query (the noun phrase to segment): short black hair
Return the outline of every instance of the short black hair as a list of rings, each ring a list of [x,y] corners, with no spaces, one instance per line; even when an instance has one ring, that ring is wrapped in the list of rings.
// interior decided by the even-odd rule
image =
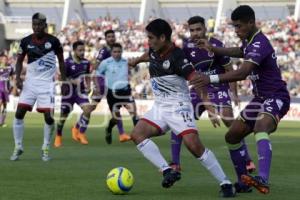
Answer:
[[[76,50],[78,46],[85,45],[85,43],[83,41],[79,40],[75,42],[74,42],[72,46],[73,50]]]
[[[241,20],[239,21],[245,22],[249,22],[250,20],[254,20],[255,22],[255,14],[254,10],[249,6],[247,5],[241,5],[239,6],[232,12],[231,16],[231,20],[234,21]]]
[[[105,34],[104,32],[105,38],[108,34],[112,34],[110,33],[115,34],[114,30],[110,30],[112,29],[105,31]]]
[[[46,16],[43,14],[38,12],[34,14],[33,13],[32,20],[37,19],[42,21],[46,23]]]
[[[116,48],[121,48],[122,50],[122,45],[119,43],[114,43],[111,47],[111,49]]]
[[[188,19],[188,25],[197,24],[195,23],[200,23],[204,25],[205,25],[205,19],[203,17],[199,16],[194,16]]]
[[[168,22],[162,19],[159,18],[152,21],[146,26],[146,30],[151,33],[157,37],[160,37],[161,35],[165,35],[166,39],[169,41],[171,40],[172,30],[172,29]]]

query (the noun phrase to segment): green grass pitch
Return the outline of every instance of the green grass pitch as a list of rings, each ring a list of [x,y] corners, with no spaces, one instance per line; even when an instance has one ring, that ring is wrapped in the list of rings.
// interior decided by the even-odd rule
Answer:
[[[0,129],[0,200],[124,200],[180,200],[219,199],[218,194],[219,186],[201,165],[183,146],[182,151],[182,180],[169,189],[165,189],[161,187],[162,176],[137,150],[132,142],[122,144],[118,142],[116,129],[114,132],[113,145],[107,145],[104,140],[104,129],[96,125],[103,122],[103,117],[94,115],[91,122],[92,126],[88,130],[87,134],[90,144],[86,146],[76,143],[71,140],[70,128],[75,121],[75,115],[66,124],[64,130],[63,147],[58,149],[52,148],[50,152],[52,160],[46,163],[42,161],[40,156],[43,134],[43,115],[29,113],[25,119],[24,153],[19,161],[13,162],[8,160],[13,150],[12,123],[13,113],[7,119],[8,127]],[[281,122],[277,132],[271,136],[273,147],[273,158],[270,182],[271,182],[271,194],[263,195],[254,190],[251,194],[239,194],[236,199],[296,200],[300,199],[300,145],[300,127],[299,122]],[[214,129],[208,121],[199,121],[200,136],[206,146],[213,150],[231,180],[235,182],[235,174],[224,141],[225,128]],[[131,170],[135,178],[135,185],[129,194],[121,196],[112,195],[108,190],[105,182],[107,174],[112,168],[122,166]],[[169,134],[154,139],[164,156],[169,160],[170,156],[170,136]],[[252,157],[256,160],[256,148],[252,134],[247,139]],[[128,119],[125,123],[125,130],[129,133],[133,125]]]

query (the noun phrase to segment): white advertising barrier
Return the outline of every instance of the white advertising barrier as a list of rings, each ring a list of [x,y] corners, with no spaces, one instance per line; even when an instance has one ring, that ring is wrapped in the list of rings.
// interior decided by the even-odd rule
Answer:
[[[289,111],[282,120],[296,120],[300,121],[300,103],[291,103],[290,109]],[[137,107],[137,111],[139,116],[143,116],[152,106],[154,102],[153,100],[136,100]],[[103,99],[98,105],[96,109],[93,113],[93,114],[104,115],[109,115],[110,113],[106,100],[107,99]],[[8,103],[7,110],[10,112],[14,112],[16,109],[18,101],[18,97],[10,96],[10,102]],[[235,107],[234,110],[234,115],[238,117],[240,110],[244,108],[248,103],[249,102],[242,102],[240,108]],[[55,108],[55,112],[58,113],[60,112],[60,108],[61,98],[62,97],[58,96],[56,98]],[[80,113],[81,111],[80,106],[76,105],[75,104],[73,112],[76,113]],[[128,113],[126,109],[122,108],[121,110],[121,114],[124,115],[128,115]],[[205,113],[200,117],[205,118],[207,118],[207,114]],[[32,112],[36,112],[35,106]]]

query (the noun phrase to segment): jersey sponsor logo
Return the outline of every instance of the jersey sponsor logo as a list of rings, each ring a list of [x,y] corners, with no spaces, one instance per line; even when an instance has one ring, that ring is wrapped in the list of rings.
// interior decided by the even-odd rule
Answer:
[[[256,48],[260,48],[260,44],[262,44],[258,41],[259,42],[255,42],[251,45]]]
[[[163,68],[166,70],[170,68],[170,61],[169,60],[165,60],[163,63]]]
[[[46,42],[45,45],[45,49],[50,49],[52,46],[50,42]]]
[[[256,57],[260,57],[261,55],[261,54],[253,51],[251,53],[250,51],[247,55],[247,56]]]
[[[150,56],[152,59],[155,59],[155,57],[153,53],[151,53]]]
[[[281,109],[283,105],[283,104],[282,100],[278,99],[276,99],[276,103],[280,111]]]
[[[152,79],[151,83],[153,90],[158,90],[158,85],[155,80]]]

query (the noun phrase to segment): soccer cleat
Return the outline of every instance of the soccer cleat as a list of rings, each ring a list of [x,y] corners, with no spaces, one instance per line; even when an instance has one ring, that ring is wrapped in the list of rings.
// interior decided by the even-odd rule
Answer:
[[[107,127],[105,130],[106,136],[105,134],[105,139],[107,144],[111,144],[112,142],[112,130]]]
[[[119,137],[119,141],[121,142],[125,142],[131,140],[131,138],[128,134],[124,133],[122,134],[120,134]]]
[[[168,164],[170,165],[169,166],[174,170],[178,172],[182,171],[181,170],[181,166],[178,164],[172,162]]]
[[[1,124],[0,127],[3,128],[7,127],[7,124],[3,123],[5,124]]]
[[[270,190],[268,183],[260,176],[243,175],[241,177],[243,183],[250,187],[255,187],[260,193],[267,194],[271,191]]]
[[[19,156],[23,154],[23,152],[24,152],[22,148],[15,148],[11,157],[10,158],[11,161],[15,161],[19,160]]]
[[[163,178],[164,176],[162,183],[162,187],[167,188],[171,187],[175,182],[180,180],[181,178],[181,173],[174,170],[170,168],[163,171]]]
[[[250,193],[252,192],[252,188],[242,183],[240,183],[236,182],[234,185],[236,193]]]
[[[71,131],[72,133],[72,139],[75,141],[79,142],[79,136],[78,138],[79,133],[79,129],[78,129],[75,127],[73,127]]]
[[[235,196],[235,192],[232,184],[230,183],[226,183],[221,185],[220,196],[224,198],[236,197]]]
[[[58,148],[62,146],[62,136],[61,135],[57,135],[55,136],[54,147]]]
[[[86,133],[79,133],[78,136],[79,140],[81,144],[86,145],[89,143],[85,134]]]
[[[51,159],[49,155],[49,148],[44,148],[46,149],[42,149],[42,160],[45,162],[50,161],[48,160],[52,160]]]
[[[256,171],[256,167],[253,161],[252,160],[248,160],[250,161],[247,161],[246,170],[247,168],[248,173],[252,173]]]

